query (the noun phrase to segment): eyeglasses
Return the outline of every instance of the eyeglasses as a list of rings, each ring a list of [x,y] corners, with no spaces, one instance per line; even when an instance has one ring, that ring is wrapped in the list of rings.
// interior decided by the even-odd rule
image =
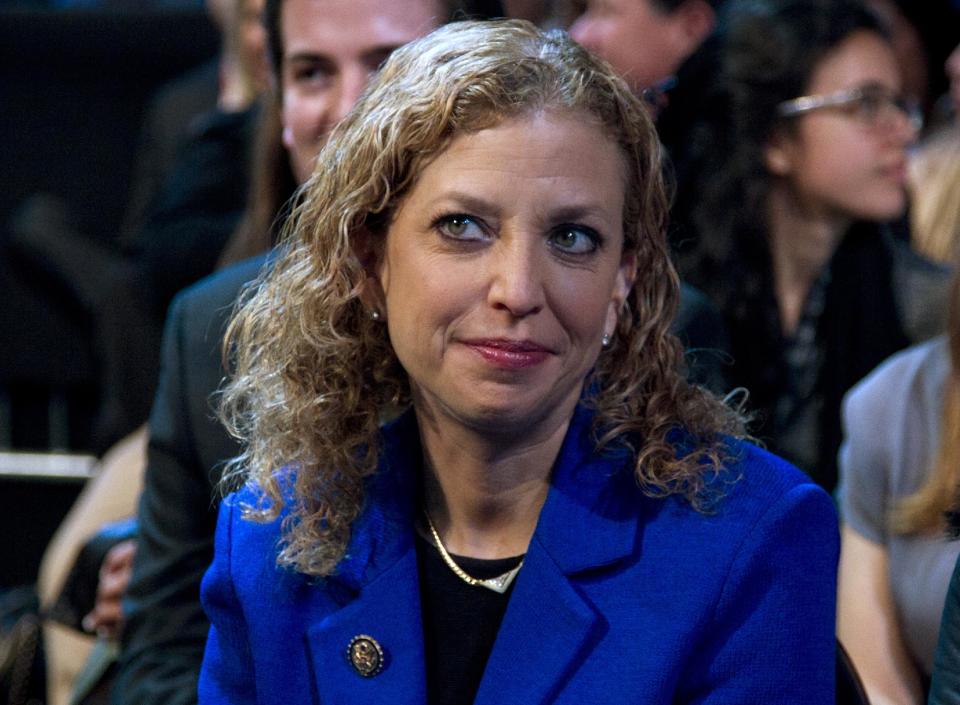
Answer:
[[[840,90],[829,94],[804,96],[782,102],[777,107],[778,114],[782,117],[790,117],[827,108],[845,108],[856,118],[871,129],[880,129],[889,127],[892,123],[892,118],[905,116],[914,131],[919,132],[923,124],[923,116],[918,106],[913,102],[878,85],[870,85]]]

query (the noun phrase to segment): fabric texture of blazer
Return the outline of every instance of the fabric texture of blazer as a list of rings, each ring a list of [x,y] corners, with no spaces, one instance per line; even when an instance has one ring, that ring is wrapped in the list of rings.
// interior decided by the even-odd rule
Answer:
[[[829,496],[787,463],[746,443],[734,442],[735,461],[710,481],[710,489],[724,493],[705,514],[676,497],[652,498],[639,491],[624,453],[595,451],[590,412],[580,406],[572,420],[552,474],[550,488],[479,688],[475,703],[577,703],[825,704],[834,702],[834,623],[838,532],[836,514]],[[240,519],[240,505],[257,501],[256,490],[247,488],[221,505],[213,563],[203,581],[202,599],[212,625],[200,678],[200,703],[426,704],[427,700],[415,540],[416,490],[421,453],[415,417],[409,412],[385,429],[380,471],[368,482],[365,509],[355,524],[347,552],[333,577],[312,578],[275,566],[281,519],[265,524]],[[385,666],[379,674],[366,678],[352,667],[347,645],[359,634],[374,638],[384,650]]]

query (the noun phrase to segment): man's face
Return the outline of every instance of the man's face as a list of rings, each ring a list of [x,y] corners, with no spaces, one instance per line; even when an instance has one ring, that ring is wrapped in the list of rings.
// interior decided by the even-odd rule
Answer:
[[[694,50],[702,37],[697,38],[690,30],[697,31],[698,27],[691,26],[690,8],[683,5],[669,13],[657,6],[653,0],[588,0],[584,13],[578,17],[570,28],[570,34],[578,42],[611,64],[637,93],[654,86],[676,72],[679,67]]]
[[[435,0],[284,0],[279,23],[283,47],[281,70],[283,142],[290,155],[293,172],[298,182],[303,183],[313,171],[315,160],[329,132],[352,108],[374,72],[394,49],[427,33],[438,26],[441,21],[439,3]]]

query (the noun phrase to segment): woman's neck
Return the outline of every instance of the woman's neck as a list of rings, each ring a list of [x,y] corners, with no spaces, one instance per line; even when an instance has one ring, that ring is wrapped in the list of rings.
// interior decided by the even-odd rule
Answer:
[[[494,439],[453,422],[427,418],[418,413],[424,457],[424,500],[426,509],[447,550],[453,554],[488,559],[511,557],[525,553],[547,494],[551,470],[567,430],[568,422],[535,436],[512,443],[502,437]]]
[[[843,234],[849,226],[851,219],[823,209],[812,208],[801,202],[786,184],[775,184],[768,197],[767,212],[769,227],[771,260],[776,298],[780,315],[781,329],[786,335],[791,335],[796,331],[809,291],[835,251]]]

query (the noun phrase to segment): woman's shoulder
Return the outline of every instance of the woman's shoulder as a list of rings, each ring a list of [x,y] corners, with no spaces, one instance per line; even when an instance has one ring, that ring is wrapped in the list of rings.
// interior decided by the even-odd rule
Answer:
[[[229,534],[232,542],[247,523],[258,525],[271,525],[279,522],[256,522],[248,521],[248,513],[250,509],[261,509],[267,506],[265,493],[255,483],[249,482],[224,495],[220,500],[218,528],[225,528],[229,530]]]
[[[950,269],[944,265],[929,259],[912,249],[908,243],[886,237],[884,241],[891,252],[892,264],[893,290],[898,311],[904,331],[910,341],[917,342],[930,339],[945,329],[949,298]]]
[[[789,462],[749,442],[734,439],[730,443],[731,454],[722,472],[708,474],[706,490],[711,501],[699,510],[676,496],[669,497],[644,525],[644,545],[660,559],[673,566],[675,562],[697,566],[690,578],[700,585],[726,585],[732,576],[752,575],[743,582],[756,587],[762,584],[763,566],[780,560],[823,567],[823,580],[830,581],[839,549],[839,522],[833,501],[827,492]]]
[[[729,501],[741,504],[755,504],[761,509],[789,495],[809,495],[830,502],[829,495],[806,474],[788,461],[751,442],[739,439],[729,441],[730,456],[726,464],[726,479],[719,473],[712,482],[725,482],[730,490],[722,496],[729,496]]]
[[[678,496],[669,498],[657,520],[673,524],[667,532],[688,532],[692,535],[703,535],[704,539],[713,542],[716,550],[724,541],[734,547],[759,527],[771,522],[781,521],[778,516],[786,517],[786,525],[795,527],[792,516],[805,517],[814,523],[809,528],[814,536],[827,536],[835,532],[837,523],[834,505],[829,495],[807,475],[787,461],[748,441],[730,438],[727,443],[726,459],[721,471],[705,470],[701,504],[698,508]]]
[[[249,481],[228,494],[222,499],[220,511],[220,528],[228,533],[230,543],[234,546],[246,546],[250,544],[260,544],[271,549],[271,553],[275,553],[275,548],[281,536],[284,522],[292,513],[291,504],[292,498],[288,491],[282,494],[284,501],[277,509],[274,516],[264,513],[274,508],[273,500],[259,483]]]
[[[944,389],[950,367],[949,353],[945,337],[940,337],[904,350],[890,357],[850,390],[844,399],[842,408],[844,437],[839,456],[840,481],[837,492],[845,519],[866,535],[879,541],[885,537],[885,515],[890,498],[912,494],[925,481],[939,438]]]
[[[745,525],[744,540],[747,544],[767,545],[771,542],[788,541],[797,544],[797,550],[817,553],[837,549],[839,537],[839,521],[835,504],[830,495],[806,474],[788,461],[746,441],[740,441],[735,445],[741,452],[733,467],[739,479],[731,488],[727,499],[729,506],[725,511],[732,517],[742,516]]]
[[[862,417],[889,416],[893,414],[910,413],[910,409],[918,405],[926,406],[940,397],[944,383],[949,373],[950,363],[946,337],[940,336],[897,353],[887,359],[849,391],[844,401],[844,414],[848,423]],[[897,400],[894,405],[889,400]]]

